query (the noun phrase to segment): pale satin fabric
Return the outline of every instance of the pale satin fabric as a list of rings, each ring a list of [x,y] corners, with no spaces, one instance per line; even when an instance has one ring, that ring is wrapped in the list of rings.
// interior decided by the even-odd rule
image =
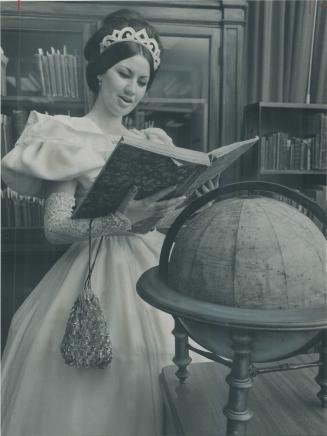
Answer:
[[[88,260],[87,241],[73,244],[63,256],[44,277],[16,313],[13,319],[2,363],[2,413],[3,423],[2,436],[160,436],[162,427],[162,402],[157,379],[162,367],[171,363],[174,347],[172,318],[142,301],[136,292],[135,285],[141,274],[150,267],[157,265],[164,236],[154,231],[144,235],[116,235],[105,238],[99,253],[92,279],[93,290],[99,298],[109,324],[114,354],[111,366],[105,369],[75,369],[65,365],[59,350],[69,312],[75,299],[82,288]],[[20,192],[30,194],[41,194],[43,181],[39,179],[62,180],[77,179],[80,191],[88,188],[114,147],[112,141],[97,129],[89,119],[61,116],[54,117],[33,112],[28,125],[16,148],[3,162],[5,179],[9,185],[18,187]],[[97,240],[93,240],[93,253],[96,249]]]

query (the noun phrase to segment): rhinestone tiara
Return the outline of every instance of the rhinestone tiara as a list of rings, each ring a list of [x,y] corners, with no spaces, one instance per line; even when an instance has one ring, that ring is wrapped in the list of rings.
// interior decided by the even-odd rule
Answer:
[[[119,30],[115,29],[111,32],[113,33],[105,36],[100,44],[100,54],[104,51],[109,47],[114,44],[118,42],[127,41],[132,41],[138,43],[142,45],[149,50],[152,56],[153,60],[154,70],[157,70],[160,64],[160,50],[157,41],[153,38],[149,38],[145,28],[141,29],[138,31],[131,27],[125,27]]]

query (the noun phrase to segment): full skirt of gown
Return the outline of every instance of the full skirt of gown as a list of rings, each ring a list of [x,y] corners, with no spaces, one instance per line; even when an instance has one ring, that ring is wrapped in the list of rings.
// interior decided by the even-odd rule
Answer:
[[[92,276],[92,288],[99,298],[109,327],[113,350],[113,362],[105,369],[76,369],[65,364],[60,352],[60,346],[71,307],[83,286],[87,269],[88,255],[88,240],[73,244],[44,277],[18,310],[12,321],[2,363],[2,415],[3,423],[2,436],[160,436],[162,426],[162,402],[159,388],[158,377],[163,366],[171,363],[174,347],[172,317],[150,306],[139,297],[136,291],[136,281],[144,271],[157,264],[164,236],[155,231],[145,235],[116,235],[104,238]],[[93,256],[98,243],[96,238],[92,243]]]

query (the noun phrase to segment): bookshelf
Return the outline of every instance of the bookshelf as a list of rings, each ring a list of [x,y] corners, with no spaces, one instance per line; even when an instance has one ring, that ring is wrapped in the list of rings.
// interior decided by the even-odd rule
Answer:
[[[22,2],[20,14],[17,9],[17,2],[2,2],[1,15],[2,80],[1,92],[2,136],[6,135],[6,149],[2,151],[2,155],[10,149],[19,135],[31,109],[52,114],[84,115],[91,108],[94,98],[86,84],[83,48],[90,35],[98,28],[103,17],[122,7],[135,9],[156,26],[162,37],[164,56],[161,67],[153,84],[142,103],[125,121],[126,125],[140,129],[152,126],[162,128],[171,136],[177,145],[205,151],[241,138],[241,98],[243,37],[245,22],[246,0],[204,0],[155,0],[151,1],[125,0],[126,1],[60,2],[54,1],[42,2],[34,1]],[[28,211],[18,210],[16,219],[12,217],[12,211],[5,207],[8,216],[3,217],[2,235],[3,271],[3,345],[12,314],[47,270],[66,248],[52,246],[44,239],[41,214],[31,223]],[[54,79],[45,69],[42,76],[40,63],[64,61],[65,54],[76,57],[74,78],[69,72],[61,71],[61,91],[51,92]],[[5,122],[18,125],[11,134],[3,131]],[[78,84],[74,94],[67,91],[67,82]]]
[[[245,107],[244,114],[244,138],[253,135],[259,135],[261,139],[257,147],[242,160],[242,178],[275,181],[299,190],[316,201],[327,210],[326,190],[327,162],[327,105],[319,104],[309,104],[266,102],[259,102]]]
[[[75,116],[83,115],[89,104],[89,96],[85,90],[82,53],[84,43],[93,26],[83,20],[73,20],[67,17],[49,19],[45,17],[29,16],[22,18],[12,13],[2,17],[1,47],[7,61],[2,67],[1,106],[1,157],[11,150],[23,129],[31,110],[52,114],[69,114]],[[2,184],[1,204],[2,241],[1,245],[2,259],[2,347],[4,345],[12,315],[53,264],[65,251],[68,247],[52,245],[46,241],[43,231],[43,203],[40,199],[18,196]],[[38,63],[38,54],[39,48],[43,49],[43,68],[47,65],[52,55],[51,62],[57,62],[56,75],[49,76],[49,69],[44,77],[45,72]],[[64,65],[64,46],[71,63]],[[6,14],[6,5],[1,12]],[[51,46],[57,52],[52,54]],[[58,64],[61,56],[62,65]],[[96,28],[95,22],[92,29]]]

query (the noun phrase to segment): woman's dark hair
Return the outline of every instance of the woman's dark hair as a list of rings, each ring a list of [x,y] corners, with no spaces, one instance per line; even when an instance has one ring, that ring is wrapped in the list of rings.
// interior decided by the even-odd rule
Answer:
[[[102,26],[95,34],[91,36],[84,48],[84,56],[87,61],[86,76],[87,82],[90,89],[97,94],[99,90],[98,75],[102,74],[114,65],[122,60],[139,54],[144,56],[148,61],[150,65],[150,76],[147,88],[151,85],[156,72],[154,71],[152,55],[148,49],[141,44],[131,41],[118,42],[114,44],[100,54],[100,44],[105,36],[112,33],[114,29],[120,30],[125,27],[131,27],[137,31],[145,28],[149,38],[154,38],[157,42],[162,54],[162,45],[158,34],[154,27],[150,24],[137,12],[129,9],[122,9],[110,14],[104,18]]]

